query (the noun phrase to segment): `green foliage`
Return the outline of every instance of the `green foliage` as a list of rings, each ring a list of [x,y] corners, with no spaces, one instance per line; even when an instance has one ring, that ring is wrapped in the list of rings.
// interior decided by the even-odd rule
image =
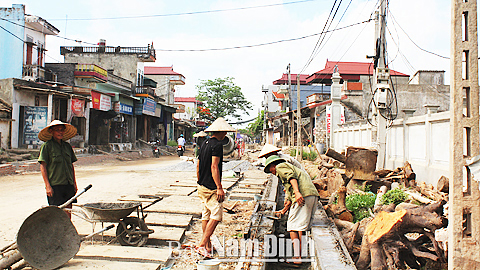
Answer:
[[[354,221],[355,223],[362,220],[363,219],[370,216],[369,211],[367,211],[373,207],[375,203],[376,195],[372,193],[366,193],[364,194],[353,194],[346,197],[346,206],[348,210],[349,210],[353,213],[354,217]]]
[[[290,148],[290,156],[295,157],[296,157],[296,149],[292,148],[291,150]]]
[[[314,151],[303,151],[302,154],[303,161],[304,160],[314,161],[317,157],[317,153]]]
[[[370,192],[371,190],[371,186],[373,185],[369,185],[361,186],[363,185],[354,184],[354,188],[360,190],[364,192]]]
[[[264,110],[260,111],[255,121],[249,124],[246,129],[241,132],[248,135],[251,137],[258,137],[261,133],[263,131],[264,121]]]
[[[394,189],[386,192],[382,197],[382,204],[384,205],[388,205],[392,203],[393,203],[396,205],[397,205],[403,202],[407,199],[408,196],[407,195],[403,190],[399,189]]]
[[[169,140],[167,143],[168,147],[169,146],[175,147],[178,146],[177,142],[173,141],[174,140]]]
[[[204,105],[210,114],[211,119],[216,119],[219,117],[232,117],[238,119],[240,119],[242,111],[248,115],[248,110],[252,109],[252,104],[247,100],[245,98],[240,87],[234,84],[232,77],[227,77],[225,78],[217,78],[213,80],[202,80],[200,84],[196,86],[198,92],[197,99],[204,102]]]

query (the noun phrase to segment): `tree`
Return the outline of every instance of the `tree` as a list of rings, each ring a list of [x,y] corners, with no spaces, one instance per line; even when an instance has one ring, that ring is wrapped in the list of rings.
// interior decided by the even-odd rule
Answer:
[[[264,110],[260,111],[255,121],[249,124],[245,130],[243,130],[241,131],[253,138],[258,137],[263,130],[264,122]]]
[[[248,115],[249,115],[248,110],[252,109],[252,104],[247,100],[245,98],[240,87],[234,84],[232,77],[228,77],[224,78],[217,78],[214,80],[202,80],[200,84],[196,86],[198,92],[197,99],[204,102],[205,109],[208,109],[210,119],[214,120],[220,117],[230,117],[240,119],[242,111]]]

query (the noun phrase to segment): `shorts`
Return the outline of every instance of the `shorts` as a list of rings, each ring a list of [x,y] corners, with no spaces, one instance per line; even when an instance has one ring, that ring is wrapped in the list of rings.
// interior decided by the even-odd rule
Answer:
[[[218,221],[222,221],[223,213],[223,204],[217,200],[217,195],[216,190],[211,190],[201,185],[198,185],[198,194],[200,199],[202,203],[202,220],[206,220],[213,219]]]
[[[317,210],[317,202],[318,196],[310,196],[304,197],[305,203],[302,207],[298,203],[294,202],[290,208],[287,223],[287,231],[308,231],[311,227],[315,211]]]
[[[73,197],[76,193],[73,185],[54,185],[56,186],[52,186],[53,191],[53,195],[54,196],[50,197],[47,196],[48,204],[51,205],[59,206],[63,204]],[[77,203],[77,200],[74,200],[73,203]]]

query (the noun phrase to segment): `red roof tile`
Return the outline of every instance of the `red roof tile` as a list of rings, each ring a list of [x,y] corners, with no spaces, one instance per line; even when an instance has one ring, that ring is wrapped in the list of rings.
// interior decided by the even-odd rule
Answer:
[[[335,65],[337,65],[339,73],[342,78],[356,77],[362,75],[373,75],[373,63],[369,62],[346,62],[328,61],[327,59],[324,69],[318,71],[311,75],[307,77],[307,82],[310,83],[315,80],[315,81],[319,81],[324,79],[329,80],[333,72]],[[396,70],[390,70],[390,73],[392,76],[409,77],[409,75],[395,71]]]
[[[169,67],[161,67],[149,66],[145,66],[144,69],[144,74],[147,75],[178,75],[183,76],[183,75],[174,71],[173,70],[173,66]]]
[[[280,79],[274,81],[273,84],[274,85],[281,85],[288,84],[288,74],[286,74],[284,73]],[[300,74],[300,84],[302,85],[306,85],[307,83],[307,77],[310,75],[306,74]],[[297,74],[290,74],[291,82],[292,84],[296,84],[297,76]]]

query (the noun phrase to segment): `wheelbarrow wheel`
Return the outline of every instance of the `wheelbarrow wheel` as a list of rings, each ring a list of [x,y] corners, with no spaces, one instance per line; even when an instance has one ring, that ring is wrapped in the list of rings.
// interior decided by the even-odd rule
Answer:
[[[135,246],[139,247],[145,245],[148,239],[148,234],[141,234],[137,232],[142,231],[148,231],[148,228],[144,221],[136,217],[128,217],[121,220],[117,227],[116,234],[119,243],[123,246]]]

